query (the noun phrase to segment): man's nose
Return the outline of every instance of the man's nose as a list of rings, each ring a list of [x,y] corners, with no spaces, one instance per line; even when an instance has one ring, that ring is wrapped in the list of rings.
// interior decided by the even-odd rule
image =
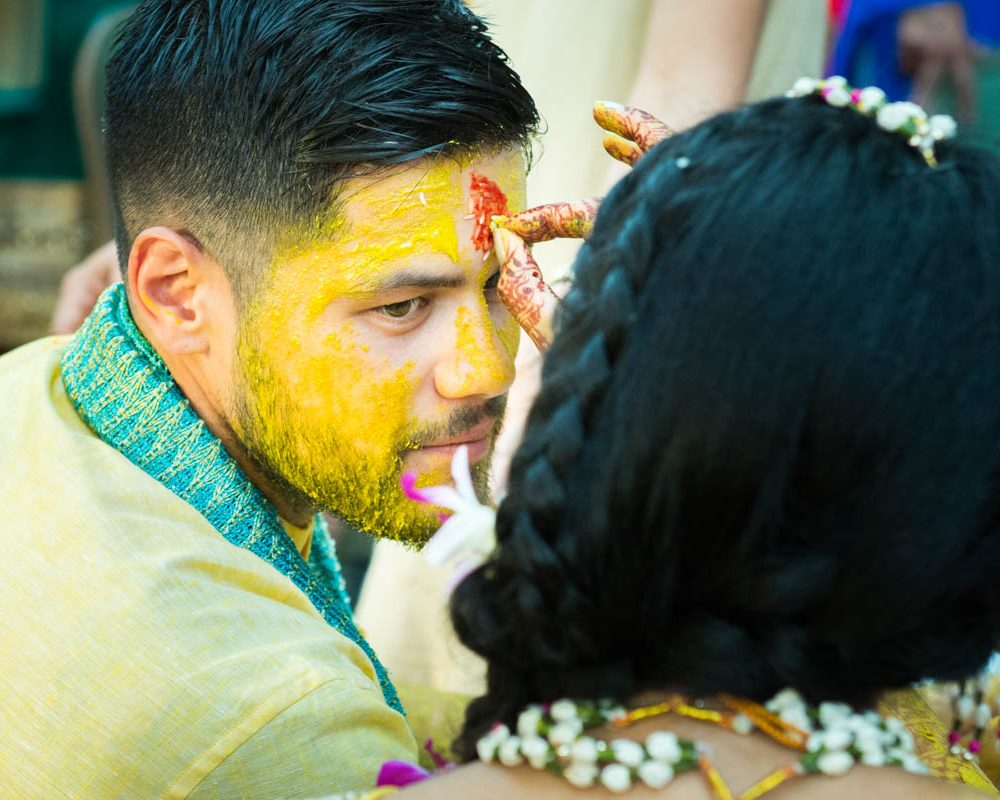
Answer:
[[[513,356],[503,345],[487,308],[472,310],[463,305],[458,310],[455,321],[455,336],[452,347],[443,354],[436,367],[434,375],[436,389],[439,395],[446,399],[462,399],[478,396],[488,398],[505,393],[514,379],[514,367]]]

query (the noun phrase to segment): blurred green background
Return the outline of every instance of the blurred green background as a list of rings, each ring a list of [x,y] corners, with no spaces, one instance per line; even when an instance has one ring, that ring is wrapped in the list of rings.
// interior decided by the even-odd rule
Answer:
[[[0,0],[0,352],[45,334],[63,272],[111,234],[99,138],[104,59],[113,37],[113,22],[135,4],[121,0]]]

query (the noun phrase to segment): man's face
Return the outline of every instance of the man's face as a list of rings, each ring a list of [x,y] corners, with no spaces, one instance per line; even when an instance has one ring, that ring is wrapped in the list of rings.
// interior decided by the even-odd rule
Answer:
[[[307,500],[376,535],[423,542],[438,525],[437,510],[412,503],[402,495],[399,480],[402,472],[417,472],[419,486],[448,482],[451,458],[458,445],[467,443],[477,485],[484,492],[489,458],[511,380],[520,329],[497,298],[498,263],[473,247],[470,188],[474,175],[493,180],[507,196],[512,212],[523,209],[525,169],[521,153],[508,150],[461,164],[449,159],[424,160],[385,177],[350,180],[340,192],[340,212],[329,236],[276,255],[267,285],[251,305],[240,324],[230,422],[240,440],[270,478],[294,500]]]

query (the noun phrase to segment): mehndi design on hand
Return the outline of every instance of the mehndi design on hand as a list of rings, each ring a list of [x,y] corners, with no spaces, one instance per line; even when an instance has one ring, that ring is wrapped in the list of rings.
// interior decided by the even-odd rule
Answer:
[[[594,120],[605,130],[634,145],[641,155],[663,140],[672,135],[673,131],[664,123],[649,113],[642,110],[605,101],[595,103],[593,114]]]
[[[559,298],[543,279],[541,271],[531,253],[530,245],[558,238],[587,238],[596,218],[600,203],[599,197],[541,205],[512,216],[493,216],[492,221],[493,240],[501,271],[498,289],[501,300],[539,349],[544,350],[552,339],[552,320]],[[600,102],[595,104],[593,115],[596,122],[609,133],[604,140],[605,151],[620,161],[632,165],[649,149],[673,133],[666,125],[646,112],[612,103]]]
[[[586,238],[595,219],[601,198],[588,198],[582,200],[554,203],[537,206],[513,216],[493,216],[493,223],[515,234],[530,245],[558,238]]]
[[[493,233],[494,247],[501,266],[498,293],[503,303],[540,350],[544,350],[552,339],[552,321],[558,298],[546,282],[525,241],[513,233],[494,224]]]

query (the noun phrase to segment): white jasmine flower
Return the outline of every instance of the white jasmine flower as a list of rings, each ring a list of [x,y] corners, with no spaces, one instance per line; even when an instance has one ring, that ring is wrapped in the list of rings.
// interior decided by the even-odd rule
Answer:
[[[511,733],[509,728],[504,723],[496,723],[491,728],[487,735],[496,738],[498,742],[503,741],[510,737]]]
[[[616,793],[622,793],[631,789],[631,775],[628,768],[620,764],[610,764],[601,771],[600,778],[601,783],[610,791]]]
[[[835,751],[825,753],[818,758],[817,765],[820,771],[827,775],[836,776],[842,775],[849,771],[854,764],[854,758],[848,753],[844,751]]]
[[[885,749],[885,754],[888,760],[903,762],[901,761],[910,754],[908,752],[896,747],[890,747]]]
[[[616,759],[622,764],[628,767],[633,768],[638,767],[643,761],[645,757],[644,751],[641,745],[634,741],[626,739],[616,739],[611,742],[611,747]]]
[[[877,732],[876,724],[873,724],[866,715],[860,714],[853,714],[845,720],[845,726],[859,736],[863,736],[870,735]]]
[[[976,727],[985,729],[990,725],[992,714],[991,709],[988,703],[982,702],[977,708],[975,716],[975,723]]]
[[[564,770],[563,774],[569,783],[580,788],[588,788],[594,784],[598,771],[596,766],[591,763],[572,762],[569,767]]]
[[[866,87],[860,91],[858,104],[860,111],[869,112],[881,106],[886,100],[886,96],[883,90],[877,87]]]
[[[844,76],[834,75],[825,79],[824,83],[826,87],[841,88],[847,87],[848,83]]]
[[[918,774],[925,774],[929,771],[926,766],[913,752],[900,748],[890,748],[884,752],[887,759],[899,763],[906,771]]]
[[[886,756],[882,747],[878,746],[870,747],[867,746],[863,747],[859,747],[861,754],[860,760],[862,764],[869,766],[884,766],[886,763]]]
[[[882,732],[873,727],[869,727],[862,730],[856,731],[854,745],[863,751],[878,749],[881,750],[883,746],[883,741]]]
[[[812,723],[804,706],[785,708],[778,712],[781,719],[785,722],[807,733],[812,732]]]
[[[823,725],[829,727],[840,721],[845,720],[853,716],[853,712],[850,706],[842,703],[825,702],[820,704],[818,711],[820,720]]]
[[[731,721],[731,726],[733,731],[741,735],[748,735],[754,730],[754,724],[750,718],[743,714],[735,714]]]
[[[570,757],[574,762],[591,763],[595,763],[598,758],[598,751],[596,743],[594,739],[590,737],[581,737],[571,744]]]
[[[556,725],[551,728],[548,733],[548,739],[553,747],[570,746],[583,729],[579,722],[575,725],[571,722],[564,722]]]
[[[877,113],[876,118],[878,126],[887,131],[893,132],[904,126],[909,118],[905,111],[901,109],[900,104],[896,103],[888,103],[880,108]]]
[[[405,473],[401,479],[404,493],[412,500],[449,509],[452,513],[425,545],[422,552],[426,561],[434,567],[453,562],[455,571],[449,584],[449,591],[472,571],[482,564],[495,548],[495,509],[480,503],[475,491],[469,468],[468,447],[462,444],[455,452],[451,467],[454,488],[446,485],[416,488],[416,473]]]
[[[819,81],[815,79],[807,77],[800,77],[793,85],[786,96],[795,97],[801,97],[812,94],[819,87]]]
[[[903,722],[897,718],[893,717],[887,717],[884,721],[886,731],[887,731],[898,736],[900,733],[907,732],[907,728]]]
[[[823,735],[823,743],[827,750],[846,750],[850,745],[854,737],[852,732],[845,727],[836,726],[826,730]]]
[[[824,92],[824,98],[828,104],[837,107],[845,107],[850,103],[851,97],[849,92],[846,88],[840,87],[833,87]]]
[[[787,688],[780,692],[766,704],[766,708],[774,713],[777,713],[784,709],[792,707],[800,707],[804,705],[801,695],[795,689]]]
[[[880,730],[879,732],[881,744],[885,747],[895,746],[897,740],[897,735],[891,731],[885,730]]]
[[[672,766],[679,762],[682,756],[682,751],[676,735],[670,732],[659,731],[650,734],[645,743],[646,749],[652,759]]]
[[[929,774],[929,768],[916,756],[912,754],[908,754],[901,759],[903,769],[914,774],[925,775]]]
[[[500,743],[497,753],[497,757],[501,764],[510,767],[516,766],[522,763],[523,759],[519,751],[521,740],[519,736],[512,736]]]
[[[499,740],[488,736],[484,736],[477,741],[476,746],[477,756],[482,763],[491,763],[495,755],[499,744]]]
[[[560,699],[551,704],[550,714],[556,722],[561,722],[573,720],[577,718],[578,714],[576,706],[571,700],[565,699]]]
[[[955,137],[957,133],[957,122],[949,115],[932,115],[928,121],[931,134],[935,140],[948,139]]]
[[[517,732],[520,736],[525,737],[536,735],[542,718],[542,710],[540,706],[530,706],[520,713],[517,724]]]
[[[640,779],[651,789],[661,789],[670,783],[674,777],[674,770],[669,766],[659,761],[647,760],[642,763],[638,768],[638,774]]]
[[[493,759],[500,744],[510,737],[510,732],[506,725],[500,724],[495,724],[488,733],[478,740],[476,746],[478,758],[485,763],[489,763]]]
[[[961,722],[967,724],[971,722],[975,714],[976,704],[974,699],[971,695],[963,693],[959,698],[956,705],[956,714]]]
[[[539,736],[534,735],[523,738],[520,749],[522,754],[528,761],[531,766],[537,769],[544,769],[550,752],[548,742]]]

